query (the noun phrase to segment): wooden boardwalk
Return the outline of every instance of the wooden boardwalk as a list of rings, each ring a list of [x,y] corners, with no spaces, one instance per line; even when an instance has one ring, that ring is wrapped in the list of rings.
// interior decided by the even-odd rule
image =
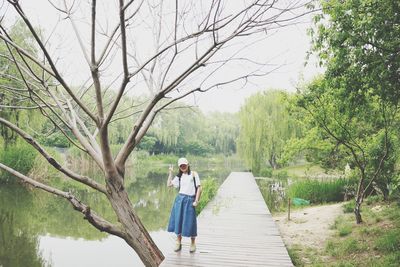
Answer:
[[[198,217],[198,225],[197,252],[189,254],[189,238],[183,239],[183,249],[177,253],[172,251],[166,254],[166,258],[161,266],[167,267],[178,266],[202,266],[206,267],[215,266],[227,267],[234,266],[293,266],[285,246],[252,174],[241,172],[232,172],[219,189],[216,198],[208,204]]]

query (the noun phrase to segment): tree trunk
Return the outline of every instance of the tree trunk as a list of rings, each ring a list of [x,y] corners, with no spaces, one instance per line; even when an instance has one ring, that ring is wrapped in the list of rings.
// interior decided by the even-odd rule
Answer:
[[[364,168],[360,167],[360,172],[361,178],[360,178],[356,194],[356,198],[354,211],[356,220],[357,225],[358,224],[362,223],[361,210],[361,205],[363,201],[364,197],[365,190],[364,189],[365,173]]]
[[[270,164],[273,169],[276,170],[278,167],[278,163],[277,165],[275,154],[271,154],[269,161]]]
[[[355,206],[354,211],[356,219],[356,223],[358,224],[362,223],[361,210],[360,211],[361,203],[360,204],[359,200],[357,200]]]
[[[164,259],[164,256],[158,248],[136,214],[129,199],[127,192],[121,182],[115,181],[118,180],[122,181],[122,179],[109,179],[107,182],[107,187],[108,197],[113,208],[117,216],[119,221],[126,232],[123,238],[136,252],[146,267],[154,267],[159,266]]]

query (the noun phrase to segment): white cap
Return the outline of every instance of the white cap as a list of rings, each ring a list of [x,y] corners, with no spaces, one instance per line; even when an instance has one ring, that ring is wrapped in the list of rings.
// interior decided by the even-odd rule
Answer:
[[[179,158],[178,162],[178,166],[182,165],[183,164],[188,165],[189,163],[187,159],[185,158]]]

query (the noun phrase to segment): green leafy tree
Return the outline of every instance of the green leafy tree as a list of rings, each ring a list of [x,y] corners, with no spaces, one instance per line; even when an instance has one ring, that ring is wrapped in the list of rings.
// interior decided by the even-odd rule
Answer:
[[[288,109],[287,94],[281,91],[268,91],[261,93],[257,93],[246,100],[239,113],[240,123],[240,134],[238,140],[238,151],[246,161],[254,173],[258,174],[261,168],[268,163],[272,168],[277,168],[281,159],[283,151],[286,141],[300,134],[298,125],[294,119],[290,116]]]
[[[211,145],[215,150],[216,153],[221,153],[226,155],[230,155],[236,153],[236,142],[239,135],[239,119],[237,114],[227,113],[214,112],[207,115],[206,118],[207,120],[204,126],[207,132],[207,143]]]
[[[181,103],[173,108],[160,114],[153,124],[149,129],[148,135],[158,138],[153,149],[149,152],[160,153],[191,154],[196,155],[204,155],[214,153],[221,153],[227,155],[232,154],[236,152],[236,141],[239,131],[239,126],[236,114],[223,113],[215,112],[205,115],[197,108],[193,108]]]
[[[331,87],[329,79],[320,78],[315,80],[307,86],[305,90],[298,95],[297,105],[307,111],[310,131],[319,131],[322,140],[335,148],[335,155],[337,159],[334,165],[343,169],[345,164],[349,163],[355,170],[358,177],[358,186],[356,192],[355,214],[357,223],[362,222],[360,207],[366,195],[372,190],[375,185],[387,193],[387,179],[394,171],[394,165],[397,155],[394,150],[397,140],[395,136],[395,128],[392,127],[396,110],[388,110],[380,99],[367,91],[359,91],[364,100],[363,105],[354,106],[352,99],[347,96],[346,89]]]
[[[352,0],[340,1],[321,1],[322,14],[316,17],[316,30],[312,31],[314,47],[326,69],[325,80],[317,87],[323,90],[321,95],[314,95],[311,101],[321,107],[317,100],[325,105],[321,110],[327,113],[317,121],[325,125],[325,131],[333,138],[338,137],[338,145],[344,145],[346,149],[352,156],[359,171],[360,179],[356,195],[355,213],[357,223],[361,222],[360,206],[369,186],[378,178],[385,166],[389,167],[393,153],[394,141],[393,133],[396,122],[400,83],[400,49],[399,5],[398,1],[384,0]],[[336,103],[340,109],[334,110],[331,103]],[[373,153],[375,159],[370,158]],[[329,118],[327,114],[334,117]]]

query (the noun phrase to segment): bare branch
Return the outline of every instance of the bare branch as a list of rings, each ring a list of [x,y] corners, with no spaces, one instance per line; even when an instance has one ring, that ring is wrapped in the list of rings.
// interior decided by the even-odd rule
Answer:
[[[30,59],[31,60],[41,68],[48,73],[54,77],[56,77],[52,70],[49,69],[33,56],[22,48],[16,44],[6,36],[3,35],[4,31],[5,30],[1,29],[3,30],[1,34],[0,33],[0,37],[3,41],[12,46],[19,52]],[[0,28],[2,28],[1,26]]]
[[[66,199],[71,203],[74,208],[84,214],[86,219],[94,226],[100,231],[104,231],[117,236],[124,238],[124,232],[121,228],[116,226],[102,218],[90,209],[90,207],[84,204],[73,195],[71,193],[62,191],[53,187],[44,184],[35,180],[24,175],[1,163],[0,164],[0,168],[6,171],[20,179],[25,182],[35,187],[58,196],[62,197]]]
[[[15,10],[16,10],[20,17],[22,18],[29,29],[32,35],[41,49],[50,65],[55,78],[58,80],[63,87],[74,100],[80,107],[93,121],[97,121],[96,117],[91,113],[83,103],[79,100],[66,83],[59,72],[51,57],[43,43],[37,33],[33,26],[29,20],[25,15],[21,7],[18,2],[9,1],[11,5],[13,5]]]
[[[120,16],[120,22],[121,40],[121,44],[123,72],[123,78],[122,82],[118,91],[118,94],[104,122],[105,126],[106,125],[111,121],[111,119],[115,112],[123,95],[130,78],[129,75],[127,56],[127,43],[126,38],[125,15],[124,0],[119,0]]]
[[[72,14],[71,13],[72,7],[70,8],[69,9],[65,0],[63,1],[65,10],[62,10],[58,8],[57,9],[67,15],[67,17],[71,23],[74,33],[77,39],[82,52],[87,63],[90,67],[90,62],[89,57],[87,53],[82,39],[77,26],[75,22],[72,18]],[[53,6],[55,7],[54,4]]]
[[[95,28],[96,22],[96,0],[92,0],[91,15],[91,49],[90,68],[96,95],[96,102],[98,114],[98,118],[97,123],[98,127],[102,127],[104,116],[104,110],[102,96],[102,92],[99,74],[99,67],[96,61],[96,53],[95,55],[96,47],[96,26]]]
[[[173,64],[175,59],[178,54],[177,32],[178,26],[178,0],[176,0],[175,3],[175,12],[174,31],[174,42],[173,40],[174,46],[174,52],[172,57],[170,61],[162,78],[161,85],[160,83],[160,88],[163,88],[166,78]]]
[[[6,120],[0,117],[0,123],[6,126],[11,129],[15,132],[19,134],[23,139],[33,147],[55,168],[69,177],[73,179],[89,186],[105,194],[106,192],[105,187],[93,180],[86,176],[79,175],[66,168],[61,166],[50,154],[46,152],[44,148],[40,146],[40,144],[36,142],[36,140],[17,126]]]

